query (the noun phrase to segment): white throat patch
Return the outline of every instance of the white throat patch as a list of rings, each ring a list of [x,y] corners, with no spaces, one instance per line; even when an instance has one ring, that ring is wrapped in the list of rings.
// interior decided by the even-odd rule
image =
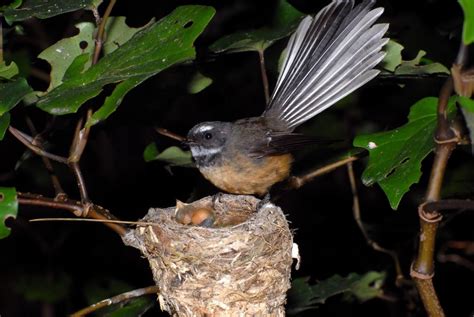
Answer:
[[[196,158],[199,157],[203,157],[219,153],[221,152],[223,147],[211,148],[206,148],[199,146],[191,146],[191,148],[192,156]]]

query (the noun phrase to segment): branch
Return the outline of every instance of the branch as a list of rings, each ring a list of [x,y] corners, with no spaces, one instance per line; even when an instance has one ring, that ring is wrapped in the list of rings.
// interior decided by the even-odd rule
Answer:
[[[303,175],[299,176],[293,176],[289,178],[288,183],[288,188],[297,189],[301,187],[314,178],[330,172],[334,170],[351,162],[358,160],[360,158],[357,156],[350,156],[340,160],[321,167],[319,167]]]
[[[50,176],[52,183],[56,196],[65,196],[66,195],[57,176],[54,171],[53,165],[51,163],[50,159],[44,156],[41,156],[43,163],[45,166]],[[41,135],[37,131],[34,125],[32,120],[27,116],[26,118],[26,122],[30,129],[31,133],[35,136],[33,140],[32,144],[40,146],[42,146],[42,142],[39,142],[42,140]]]
[[[95,13],[97,22],[99,22],[100,21],[98,29],[95,40],[95,45],[93,58],[92,63],[94,65],[98,62],[100,54],[102,50],[104,40],[105,32],[105,27],[107,20],[110,15],[113,8],[116,2],[116,0],[110,0],[110,1],[102,18],[98,17],[97,10]]]
[[[40,206],[45,207],[64,210],[72,212],[76,217],[85,217],[95,219],[105,220],[116,219],[108,210],[98,205],[90,204],[85,205],[81,202],[69,199],[48,198],[40,195],[18,192],[17,195],[19,204],[24,205]],[[123,236],[127,231],[126,227],[115,223],[103,223],[107,226],[121,236]]]
[[[353,168],[353,161],[347,163],[348,174],[352,193],[353,195],[353,216],[368,245],[376,251],[384,253],[392,257],[395,265],[396,277],[396,284],[401,285],[403,281],[407,281],[402,271],[398,255],[395,251],[391,250],[381,247],[378,243],[371,239],[362,221],[357,186]]]
[[[53,154],[50,153],[46,151],[41,147],[35,144],[34,143],[34,138],[14,128],[10,125],[8,129],[11,134],[29,149],[36,154],[43,157],[46,157],[52,160],[56,161],[60,163],[67,164],[67,158]]]
[[[264,51],[262,50],[258,50],[259,58],[260,69],[262,80],[264,91],[264,93],[267,106],[270,100],[269,86],[268,79],[266,71],[264,55]]]
[[[154,285],[155,286],[151,286],[131,291],[106,299],[87,307],[80,310],[70,315],[70,317],[80,317],[85,315],[96,311],[103,308],[136,298],[144,295],[153,294],[157,294],[159,291],[159,287]]]
[[[415,282],[425,308],[429,316],[444,316],[444,312],[441,306],[432,282],[432,278],[434,275],[434,256],[436,235],[439,223],[442,218],[441,214],[436,210],[425,210],[425,204],[440,200],[441,188],[447,164],[452,151],[456,148],[459,138],[452,129],[447,115],[448,100],[453,92],[453,78],[449,77],[441,89],[439,95],[437,117],[438,119],[435,137],[436,143],[435,156],[432,168],[427,191],[425,195],[425,202],[419,206],[420,226],[420,231],[418,253],[412,265],[410,273]],[[456,61],[460,63],[461,69],[466,59],[466,48],[462,44]]]

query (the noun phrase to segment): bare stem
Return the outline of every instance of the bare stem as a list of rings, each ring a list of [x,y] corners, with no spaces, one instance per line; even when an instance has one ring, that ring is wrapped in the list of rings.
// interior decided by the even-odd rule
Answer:
[[[136,298],[146,295],[153,294],[157,294],[159,291],[159,287],[154,285],[155,286],[151,286],[131,291],[106,299],[87,307],[80,310],[70,315],[70,317],[79,317],[84,316],[91,313],[103,308]]]
[[[381,252],[387,254],[392,257],[395,265],[396,275],[397,273],[396,279],[398,286],[403,281],[407,280],[403,274],[398,256],[398,255],[395,251],[391,250],[381,247],[378,243],[371,239],[367,231],[361,218],[360,202],[359,201],[357,186],[353,168],[353,161],[347,163],[348,174],[352,193],[353,197],[353,216],[368,245],[376,251]]]
[[[427,191],[425,197],[425,203],[419,206],[420,224],[420,231],[418,253],[413,263],[411,270],[411,275],[415,282],[425,308],[429,316],[444,316],[444,312],[441,306],[432,281],[434,274],[434,261],[436,234],[441,216],[437,210],[425,210],[425,204],[440,200],[441,189],[445,172],[449,158],[457,143],[457,140],[450,126],[447,115],[447,107],[449,98],[453,91],[453,82],[451,76],[445,83],[441,89],[438,104],[438,123],[436,133],[436,138],[437,144]]]
[[[56,196],[61,195],[65,195],[65,193],[57,176],[54,171],[54,169],[50,159],[44,156],[41,156],[43,163],[45,166],[50,176],[52,183]],[[33,136],[34,135],[35,136],[32,143],[35,145],[41,146],[41,142],[40,144],[37,143],[40,138],[41,140],[41,138],[36,129],[32,120],[28,117],[26,117],[26,122]]]
[[[17,195],[19,204],[24,205],[40,206],[45,207],[64,210],[72,212],[76,216],[102,220],[117,219],[107,210],[100,206],[91,204],[85,206],[82,202],[69,199],[57,199],[49,198],[38,195],[19,192]],[[127,230],[124,226],[116,223],[103,223],[107,226],[121,236],[125,234]]]
[[[265,63],[264,52],[263,50],[258,50],[259,57],[259,61],[261,74],[264,91],[265,98],[266,102],[266,104],[268,104],[270,100],[269,86],[268,79],[266,71]]]
[[[156,131],[160,134],[168,137],[175,140],[182,142],[186,140],[186,138],[182,136],[172,132],[166,129],[162,128],[156,128]]]
[[[314,178],[330,172],[334,170],[351,162],[355,161],[360,158],[356,156],[351,156],[329,164],[322,167],[319,167],[301,176],[294,176],[290,178],[288,184],[289,188],[293,188],[296,189],[301,187]]]
[[[105,33],[105,27],[107,20],[110,15],[113,8],[116,2],[116,0],[110,0],[110,1],[103,16],[100,20],[100,22],[95,40],[95,45],[93,58],[92,63],[93,65],[97,63],[99,59],[101,51],[103,46]]]
[[[9,132],[29,149],[36,154],[40,156],[46,157],[52,160],[65,164],[67,164],[67,159],[64,157],[53,154],[50,153],[44,150],[40,147],[34,144],[34,138],[16,129],[11,126],[9,126],[8,130],[10,131]]]

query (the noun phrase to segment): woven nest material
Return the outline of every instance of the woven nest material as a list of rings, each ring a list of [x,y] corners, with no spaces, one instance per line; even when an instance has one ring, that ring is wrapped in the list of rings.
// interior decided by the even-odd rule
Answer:
[[[285,217],[280,208],[270,203],[265,204],[259,211],[255,212],[259,200],[251,196],[237,195],[222,195],[218,201],[213,203],[210,197],[192,203],[198,208],[211,208],[215,214],[216,223],[226,223],[225,218],[236,217],[243,222],[226,227],[214,227],[210,228],[183,225],[175,221],[175,208],[159,209],[151,209],[142,221],[157,223],[157,225],[142,227],[130,231],[124,238],[125,244],[138,248],[148,260],[156,283],[161,288],[158,297],[162,309],[175,316],[284,316],[285,310],[286,292],[290,286],[293,238]]]

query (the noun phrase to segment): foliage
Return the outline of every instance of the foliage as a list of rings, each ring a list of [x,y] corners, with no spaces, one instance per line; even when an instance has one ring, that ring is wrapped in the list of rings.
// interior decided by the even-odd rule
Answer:
[[[393,209],[397,208],[404,194],[406,194],[412,185],[418,182],[421,176],[421,164],[423,160],[434,148],[434,140],[433,138],[437,120],[437,107],[438,99],[434,97],[427,97],[419,101],[412,106],[408,118],[408,123],[394,130],[367,135],[359,135],[354,140],[354,146],[366,148],[369,152],[370,156],[368,165],[362,176],[363,183],[368,186],[378,183],[386,194]],[[454,109],[454,99],[450,102],[451,113]]]
[[[318,304],[324,304],[328,298],[343,293],[352,295],[360,301],[365,301],[376,297],[382,294],[381,288],[385,277],[385,273],[375,272],[369,272],[363,275],[353,273],[349,274],[346,278],[336,275],[312,285],[308,283],[309,278],[298,278],[293,280],[291,289],[288,294],[289,300],[288,314],[294,315],[307,310],[316,308]]]
[[[14,188],[10,188],[0,187],[0,240],[10,235],[10,230],[5,224],[5,220],[11,217],[16,218],[18,210],[18,203],[16,195],[16,191]]]

